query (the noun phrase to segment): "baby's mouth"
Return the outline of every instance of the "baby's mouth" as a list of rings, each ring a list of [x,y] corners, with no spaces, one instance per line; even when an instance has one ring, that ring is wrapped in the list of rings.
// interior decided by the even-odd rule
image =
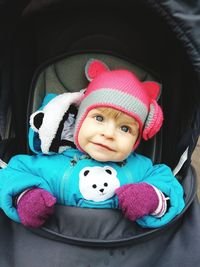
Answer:
[[[114,152],[116,151],[107,146],[100,143],[92,142],[91,143],[93,144],[103,148],[110,151]]]

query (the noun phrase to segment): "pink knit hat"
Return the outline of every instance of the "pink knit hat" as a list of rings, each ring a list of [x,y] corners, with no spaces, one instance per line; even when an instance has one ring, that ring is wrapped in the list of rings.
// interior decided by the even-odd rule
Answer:
[[[98,107],[110,107],[121,111],[137,120],[139,124],[139,136],[137,141],[133,148],[134,150],[138,145],[141,138],[147,140],[155,135],[159,130],[162,125],[163,119],[163,114],[161,109],[156,100],[160,93],[160,86],[158,83],[151,81],[142,82],[131,72],[127,70],[114,70],[110,71],[104,63],[95,59],[88,60],[86,67],[86,76],[90,82],[81,101],[76,121],[74,139],[76,145],[81,151],[82,149],[78,142],[78,135],[82,124],[89,111]]]

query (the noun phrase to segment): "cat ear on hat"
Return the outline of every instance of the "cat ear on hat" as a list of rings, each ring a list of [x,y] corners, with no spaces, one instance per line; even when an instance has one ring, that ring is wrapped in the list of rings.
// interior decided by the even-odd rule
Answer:
[[[107,65],[103,62],[99,60],[95,59],[90,59],[87,63],[85,67],[85,71],[86,79],[87,77],[88,81],[92,81],[95,78],[100,74],[106,71],[109,71],[109,69]]]
[[[158,83],[153,81],[146,81],[142,83],[143,85],[143,89],[144,87],[147,93],[148,93],[150,99],[158,100],[161,94],[161,84]]]

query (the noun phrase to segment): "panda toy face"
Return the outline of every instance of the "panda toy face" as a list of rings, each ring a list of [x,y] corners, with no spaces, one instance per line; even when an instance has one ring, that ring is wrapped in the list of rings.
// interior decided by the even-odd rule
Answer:
[[[119,179],[117,178],[117,174],[116,170],[109,166],[102,167],[98,166],[93,166],[95,167],[84,167],[79,174],[79,188],[82,195],[86,200],[88,200],[96,202],[104,201],[112,197],[115,193],[115,189],[117,189],[120,185]]]

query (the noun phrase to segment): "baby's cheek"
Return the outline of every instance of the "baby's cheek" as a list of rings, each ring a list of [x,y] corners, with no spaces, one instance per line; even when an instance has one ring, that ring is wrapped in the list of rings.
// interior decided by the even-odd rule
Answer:
[[[126,159],[130,154],[132,151],[134,144],[133,142],[129,143],[131,142],[125,142],[123,143],[122,143],[119,149],[120,156],[122,157],[122,160]]]

